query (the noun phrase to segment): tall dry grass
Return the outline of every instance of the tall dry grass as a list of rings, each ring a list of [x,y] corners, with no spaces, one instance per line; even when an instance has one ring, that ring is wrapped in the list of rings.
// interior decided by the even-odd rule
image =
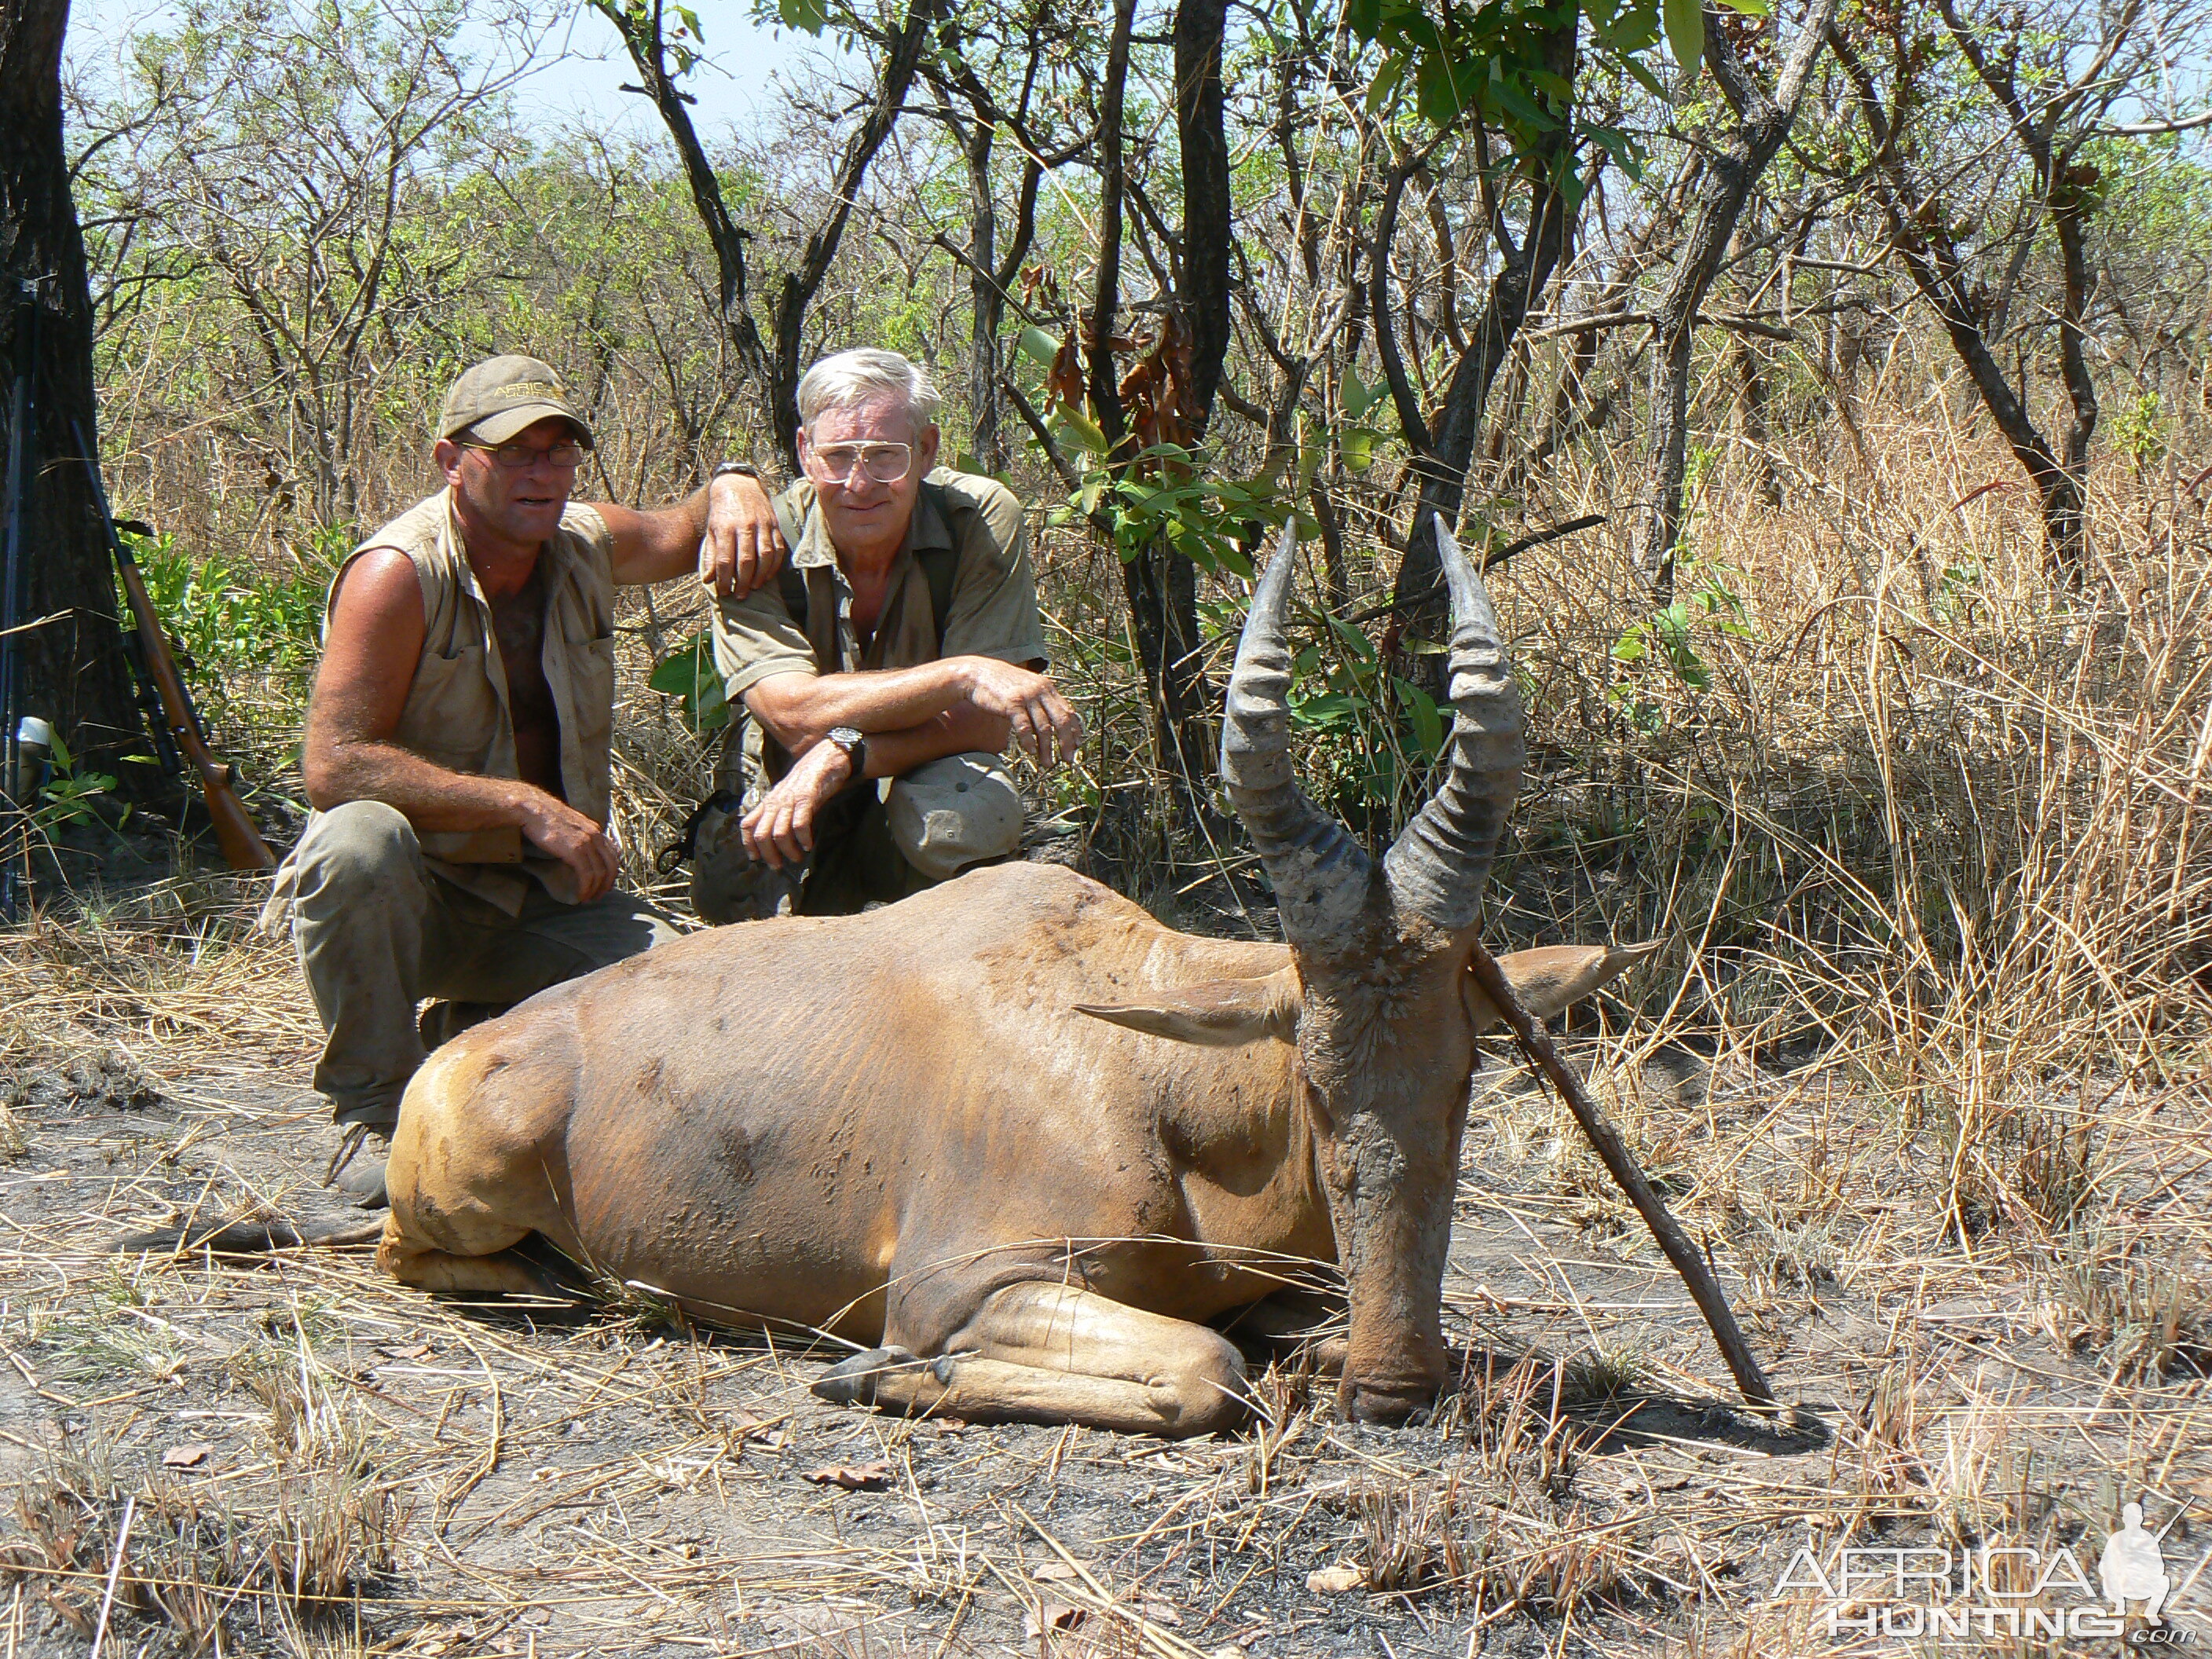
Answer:
[[[1840,453],[1812,465],[1783,453],[1786,507],[1762,507],[1739,450],[1699,484],[1689,548],[1687,641],[1711,677],[1694,690],[1657,649],[1624,663],[1615,647],[1646,617],[1620,525],[1566,551],[1529,554],[1494,582],[1532,690],[1532,781],[1522,804],[1507,931],[1659,937],[1668,944],[1624,993],[1651,1034],[1693,1027],[1747,1056],[1844,1066],[1894,1105],[1903,1131],[1931,1131],[1949,1164],[1949,1204],[1963,1233],[2001,1218],[2063,1227],[2094,1182],[2100,1103],[2118,1090],[2155,1097],[2199,1075],[2212,1008],[2212,848],[2202,800],[2212,751],[2212,659],[2203,642],[2212,605],[2212,519],[2171,452],[2153,466],[2109,459],[2092,479],[2097,572],[2078,594],[2049,580],[2035,504],[2004,448],[1933,395],[1907,406],[1898,374],[1859,413],[1870,469]],[[1555,472],[1541,489],[1551,517],[1617,509],[1637,495],[1633,456],[1600,452]]]

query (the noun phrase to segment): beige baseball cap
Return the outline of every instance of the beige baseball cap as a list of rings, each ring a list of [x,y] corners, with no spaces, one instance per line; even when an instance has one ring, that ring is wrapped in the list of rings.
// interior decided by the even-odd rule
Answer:
[[[502,444],[538,422],[553,416],[568,421],[586,447],[593,441],[589,426],[572,407],[558,374],[544,361],[520,355],[503,355],[480,362],[464,371],[449,391],[438,420],[436,435],[443,440],[471,428],[479,441]]]
[[[1008,856],[1019,849],[1024,806],[1012,778],[995,756],[962,753],[925,763],[890,782],[882,793],[892,839],[907,860],[930,879],[942,881],[979,861]]]

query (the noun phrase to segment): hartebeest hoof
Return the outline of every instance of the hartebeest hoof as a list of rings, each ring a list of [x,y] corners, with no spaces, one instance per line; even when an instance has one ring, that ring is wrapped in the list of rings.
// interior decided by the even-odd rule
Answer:
[[[1434,1389],[1394,1389],[1355,1385],[1347,1378],[1340,1384],[1339,1409],[1350,1421],[1393,1429],[1403,1426],[1434,1406],[1436,1395]]]
[[[929,1364],[902,1347],[885,1347],[860,1352],[832,1367],[812,1383],[811,1390],[817,1397],[843,1406],[876,1404],[878,1382],[888,1376],[917,1370]]]

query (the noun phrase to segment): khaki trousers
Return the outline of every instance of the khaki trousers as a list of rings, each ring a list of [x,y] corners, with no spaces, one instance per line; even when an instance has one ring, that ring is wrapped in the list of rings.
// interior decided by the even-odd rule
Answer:
[[[396,1121],[401,1095],[426,1054],[417,1026],[417,1003],[425,997],[507,1005],[679,936],[666,915],[619,890],[588,904],[563,905],[532,883],[519,917],[459,889],[427,867],[412,826],[398,810],[377,801],[355,801],[314,817],[297,850],[293,924],[301,969],[328,1036],[313,1083],[333,1104],[336,1121],[387,1130]]]

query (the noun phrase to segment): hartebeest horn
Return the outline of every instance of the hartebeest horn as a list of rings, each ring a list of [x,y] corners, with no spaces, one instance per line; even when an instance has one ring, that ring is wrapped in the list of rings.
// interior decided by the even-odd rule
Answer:
[[[1449,590],[1453,628],[1449,661],[1449,695],[1455,710],[1447,775],[1442,786],[1395,842],[1384,861],[1389,882],[1401,914],[1417,914],[1449,933],[1474,927],[1482,890],[1505,818],[1517,795],[1525,756],[1522,708],[1497,617],[1486,588],[1439,517],[1435,522],[1439,562]]]
[[[1254,842],[1274,889],[1285,939],[1294,945],[1344,942],[1370,898],[1372,861],[1341,826],[1304,794],[1295,782],[1291,762],[1287,699],[1293,663],[1285,636],[1288,601],[1296,568],[1295,520],[1285,530],[1255,592],[1229,684],[1221,758],[1222,774],[1231,804]]]

